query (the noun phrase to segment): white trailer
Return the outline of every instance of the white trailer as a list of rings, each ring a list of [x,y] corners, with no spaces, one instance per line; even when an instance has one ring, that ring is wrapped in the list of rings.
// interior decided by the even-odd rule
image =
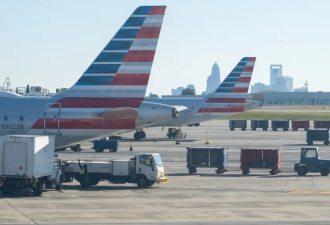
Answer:
[[[96,185],[102,180],[107,180],[111,183],[118,184],[132,183],[136,183],[138,187],[142,188],[146,187],[151,186],[155,183],[160,184],[167,183],[168,179],[168,175],[166,170],[164,169],[161,156],[157,153],[149,154],[138,154],[133,158],[129,160],[98,161],[80,161],[81,166],[87,165],[88,177],[90,185]],[[81,170],[79,166],[78,161],[64,161],[62,170],[63,176],[63,182],[70,182],[74,179],[78,180],[81,184],[79,172]]]
[[[0,189],[3,194],[11,194],[16,191],[31,191],[32,189],[34,195],[42,195],[44,186],[45,184],[47,189],[55,185],[57,190],[60,190],[62,186],[62,172],[57,158],[54,162],[54,148],[55,136],[20,135],[9,135],[7,136],[0,136]]]

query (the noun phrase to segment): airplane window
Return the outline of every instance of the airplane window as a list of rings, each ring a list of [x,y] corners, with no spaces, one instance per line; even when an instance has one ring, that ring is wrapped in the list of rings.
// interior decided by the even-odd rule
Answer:
[[[12,118],[12,121],[16,121],[14,120],[16,119],[14,115]]]
[[[24,119],[24,117],[22,116],[20,116],[20,121],[23,121]]]
[[[8,116],[5,116],[4,119],[6,122],[8,120]]]

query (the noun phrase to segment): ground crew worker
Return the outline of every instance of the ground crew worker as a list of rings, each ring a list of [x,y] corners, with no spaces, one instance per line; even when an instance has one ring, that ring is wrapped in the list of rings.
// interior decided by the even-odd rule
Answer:
[[[81,170],[79,174],[79,181],[80,183],[83,188],[87,188],[89,185],[88,173],[88,169],[86,168],[88,168],[86,164],[85,163],[83,167],[80,163],[80,158],[78,161],[78,164]]]

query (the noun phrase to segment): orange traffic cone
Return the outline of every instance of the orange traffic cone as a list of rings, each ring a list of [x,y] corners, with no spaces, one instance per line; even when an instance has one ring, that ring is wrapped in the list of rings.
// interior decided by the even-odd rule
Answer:
[[[176,144],[180,144],[179,139],[178,137],[176,143]]]
[[[156,136],[154,136],[154,142],[157,142]]]
[[[132,142],[130,145],[129,151],[133,151]]]

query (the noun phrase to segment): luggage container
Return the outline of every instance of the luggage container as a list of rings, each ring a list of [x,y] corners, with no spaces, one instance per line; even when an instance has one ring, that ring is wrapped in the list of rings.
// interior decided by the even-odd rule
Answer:
[[[313,142],[316,141],[323,141],[324,143],[324,145],[329,145],[330,141],[329,132],[329,130],[324,128],[321,128],[317,129],[307,129],[306,137],[306,141],[308,145],[313,145]]]
[[[241,153],[240,158],[241,164],[242,174],[245,175],[250,173],[250,168],[265,169],[271,169],[269,172],[272,176],[280,172],[281,166],[281,148],[275,149],[257,149],[241,148]]]
[[[236,127],[237,128],[241,128],[242,131],[246,131],[247,125],[247,120],[229,120],[229,127],[231,131],[234,131]]]
[[[219,174],[223,173],[227,171],[228,161],[228,148],[226,147],[187,147],[187,167],[189,171],[190,175],[197,172],[197,167],[202,168],[217,168],[216,173]]]
[[[252,131],[256,131],[257,128],[262,128],[263,131],[267,131],[268,129],[268,120],[251,120],[251,125]]]
[[[317,120],[319,121],[315,120],[314,123],[314,128],[323,128],[330,129],[330,121],[325,121]]]
[[[292,127],[293,131],[298,131],[299,128],[304,128],[304,129],[306,132],[309,127],[310,129],[310,121],[308,120],[292,120]]]
[[[289,127],[289,120],[272,120],[272,129],[273,131],[277,131],[279,128],[283,128],[283,131],[288,131]]]

